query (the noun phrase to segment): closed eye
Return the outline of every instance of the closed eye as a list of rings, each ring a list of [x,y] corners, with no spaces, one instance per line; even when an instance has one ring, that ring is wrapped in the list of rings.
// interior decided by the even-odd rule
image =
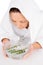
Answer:
[[[19,22],[24,23],[26,21],[21,21]]]

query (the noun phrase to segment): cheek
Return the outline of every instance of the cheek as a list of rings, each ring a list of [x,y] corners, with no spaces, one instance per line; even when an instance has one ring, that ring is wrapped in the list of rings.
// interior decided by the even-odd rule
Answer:
[[[22,23],[22,26],[25,27],[27,26],[27,23]]]
[[[12,16],[10,16],[10,19],[13,20],[15,18]]]
[[[14,21],[14,17],[12,15],[10,18],[13,23]]]

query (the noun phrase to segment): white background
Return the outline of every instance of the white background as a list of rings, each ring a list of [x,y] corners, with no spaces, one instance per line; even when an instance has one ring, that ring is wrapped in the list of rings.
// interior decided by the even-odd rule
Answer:
[[[11,0],[0,0],[0,23],[8,7]],[[42,9],[43,11],[43,0],[34,0],[39,7],[41,11]]]
[[[15,59],[13,63],[13,60],[11,60],[9,61],[9,59],[5,59],[5,60],[7,60],[7,61],[4,61],[4,59],[1,58],[1,55],[0,58],[2,59],[0,60],[0,65],[13,65],[14,64],[16,65],[17,64],[17,65],[21,65],[21,63],[22,63],[22,65],[30,65],[31,64],[31,65],[35,65],[35,62],[37,63],[38,62],[38,65],[43,65],[43,63],[41,64],[39,63],[41,61],[39,60],[39,62],[38,62],[38,58],[37,61],[32,60],[32,57],[30,59],[28,64],[28,61],[27,62],[24,62],[24,61],[22,62],[22,61],[20,61],[19,62],[17,61],[15,62]],[[3,17],[8,8],[9,4],[11,0],[0,0],[0,24]],[[43,11],[43,0],[34,0],[37,4],[41,11]],[[37,57],[41,55],[38,54],[38,56]],[[43,54],[43,53],[40,53]],[[42,57],[39,57],[42,58]],[[42,61],[43,61],[43,58]]]

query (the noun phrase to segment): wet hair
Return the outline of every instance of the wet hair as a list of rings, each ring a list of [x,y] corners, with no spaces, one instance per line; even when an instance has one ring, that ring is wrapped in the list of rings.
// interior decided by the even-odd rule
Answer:
[[[11,9],[10,7],[9,13],[15,12],[13,13],[17,12],[21,13],[21,12],[18,8],[14,7],[12,7]],[[26,28],[27,30],[29,26],[29,22],[27,20],[28,23]]]
[[[13,12],[17,12],[21,13],[21,12],[18,8],[12,7],[11,9],[10,7],[9,13]]]

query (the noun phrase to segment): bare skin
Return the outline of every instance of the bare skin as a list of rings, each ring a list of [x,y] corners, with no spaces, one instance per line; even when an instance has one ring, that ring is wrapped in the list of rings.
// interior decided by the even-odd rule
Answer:
[[[15,25],[20,29],[26,28],[29,23],[29,21],[20,13],[12,13],[14,12],[10,13],[10,19],[11,19],[13,24]]]
[[[17,27],[21,29],[26,28],[29,23],[24,16],[20,13],[15,13],[13,12],[8,15],[10,15],[10,19],[11,19],[13,24],[17,26]],[[23,58],[24,59],[28,58],[28,57],[32,52],[33,50],[42,48],[40,44],[37,42],[36,42],[32,44],[30,48],[30,51],[28,52],[27,53]],[[5,42],[9,42],[9,39],[5,38],[4,37],[2,43],[5,45],[7,43]],[[4,46],[3,45],[3,49],[5,49],[5,46]],[[6,54],[5,53],[5,55],[6,55]]]
[[[30,49],[25,55],[23,58],[23,59],[27,59],[32,53],[34,50],[41,49],[42,48],[40,44],[41,43],[35,42],[30,46]]]
[[[10,40],[6,38],[3,38],[2,42],[3,46],[2,48],[4,56],[7,57],[9,56],[7,55],[5,49],[10,47],[10,44],[8,44],[7,48],[6,45],[9,41],[10,43]]]
[[[42,48],[40,44],[38,42],[34,42],[30,47],[30,50],[24,55],[23,59],[27,59],[29,56],[29,54],[30,56],[32,52],[37,49],[41,49]],[[7,57],[9,56],[5,53],[5,46],[4,47],[3,45],[3,49],[4,53],[3,51],[5,57]],[[4,46],[6,44],[4,43],[10,41],[8,39],[4,39],[3,41]]]

